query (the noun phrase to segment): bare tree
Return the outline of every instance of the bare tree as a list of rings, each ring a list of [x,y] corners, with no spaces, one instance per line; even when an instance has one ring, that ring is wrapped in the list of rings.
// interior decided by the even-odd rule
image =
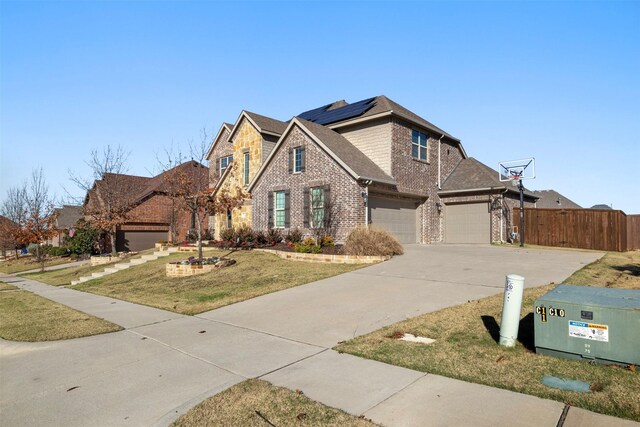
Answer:
[[[0,213],[4,218],[0,223],[0,233],[2,236],[3,247],[13,244],[15,251],[15,258],[18,259],[18,254],[16,245],[20,236],[21,228],[26,222],[26,216],[25,197],[24,193],[26,190],[25,185],[22,186],[9,188],[6,198],[0,207]]]
[[[73,171],[69,171],[71,181],[86,192],[83,209],[83,213],[91,225],[109,235],[112,254],[116,255],[116,234],[119,226],[125,223],[135,200],[136,184],[129,175],[125,175],[128,171],[128,154],[119,146],[115,148],[107,146],[101,151],[92,149],[89,160],[85,163],[90,167],[93,180],[88,180],[75,174]]]
[[[25,244],[36,243],[36,260],[41,263],[41,269],[44,271],[45,255],[42,251],[41,243],[52,237],[57,231],[54,226],[56,217],[53,198],[50,194],[42,168],[33,171],[30,180],[19,187],[10,189],[6,200],[2,207],[2,214],[18,226],[11,228],[12,238],[18,242]]]
[[[339,206],[333,200],[328,186],[323,188],[323,191],[316,192],[310,191],[310,210],[304,214],[310,216],[309,220],[310,230],[314,238],[319,245],[325,236],[335,237],[335,234],[338,227],[339,211]]]
[[[167,161],[161,164],[165,172],[165,178],[169,194],[175,201],[177,210],[190,212],[195,218],[195,231],[198,243],[198,260],[202,262],[202,240],[203,234],[202,223],[207,214],[217,214],[237,207],[241,205],[246,196],[241,190],[233,194],[227,189],[222,189],[214,194],[209,184],[209,175],[205,165],[207,149],[210,141],[206,129],[202,128],[200,140],[195,144],[192,140],[189,145],[190,153],[190,161],[183,163],[185,159],[180,153],[176,154],[171,151],[165,151],[168,157]],[[229,173],[233,173],[234,169]]]

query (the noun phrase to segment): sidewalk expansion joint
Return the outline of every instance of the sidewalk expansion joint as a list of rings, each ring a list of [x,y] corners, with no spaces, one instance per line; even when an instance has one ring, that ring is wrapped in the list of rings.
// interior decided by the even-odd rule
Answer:
[[[140,333],[133,330],[127,330],[130,332],[139,336],[153,341],[174,351],[176,351],[186,356],[197,360],[237,376],[247,379],[245,375],[219,365],[210,361],[187,352],[181,349],[172,346],[164,342],[152,337]]]
[[[564,424],[570,408],[570,405],[566,404],[565,405],[559,419],[557,425],[556,423],[556,427],[563,427]]]
[[[361,413],[360,415],[363,415],[392,398],[405,390],[409,387],[416,383],[418,381],[424,378],[428,375],[430,374],[426,373],[422,373],[424,374],[412,381],[411,382],[394,393],[388,396],[379,402],[370,407]],[[415,371],[418,372],[420,371]]]
[[[284,365],[278,368],[274,369],[259,376],[256,378],[260,379],[270,374],[281,370],[313,357],[314,357],[325,352],[330,350],[327,348],[325,348],[315,353],[292,362]]]

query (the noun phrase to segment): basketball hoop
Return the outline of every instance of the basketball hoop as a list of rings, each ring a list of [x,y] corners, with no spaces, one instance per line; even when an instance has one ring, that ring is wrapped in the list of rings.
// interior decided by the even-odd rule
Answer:
[[[507,181],[511,181],[512,185],[519,187],[520,203],[520,232],[518,238],[520,241],[520,246],[523,247],[525,242],[524,213],[524,187],[522,184],[522,180],[535,178],[535,158],[528,158],[519,160],[500,162],[499,165],[499,180],[504,182]],[[512,231],[512,239],[513,241],[515,232]]]

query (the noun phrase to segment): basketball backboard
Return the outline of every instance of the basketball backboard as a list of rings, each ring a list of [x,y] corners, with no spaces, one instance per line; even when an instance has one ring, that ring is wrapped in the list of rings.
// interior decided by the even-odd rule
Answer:
[[[499,169],[498,167],[500,181],[516,181],[535,178],[535,158],[527,158],[525,159],[499,162]]]

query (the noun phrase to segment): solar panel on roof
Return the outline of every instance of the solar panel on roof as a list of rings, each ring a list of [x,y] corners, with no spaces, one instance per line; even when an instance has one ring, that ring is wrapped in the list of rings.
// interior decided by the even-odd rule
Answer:
[[[297,116],[301,118],[310,121],[315,121],[315,119],[328,109],[332,104],[327,104],[327,105],[314,109],[304,112]]]
[[[326,110],[331,104],[312,110],[305,112],[297,117],[323,125],[337,122],[359,116],[363,114],[376,104],[372,101],[376,98],[369,98],[331,110]]]

